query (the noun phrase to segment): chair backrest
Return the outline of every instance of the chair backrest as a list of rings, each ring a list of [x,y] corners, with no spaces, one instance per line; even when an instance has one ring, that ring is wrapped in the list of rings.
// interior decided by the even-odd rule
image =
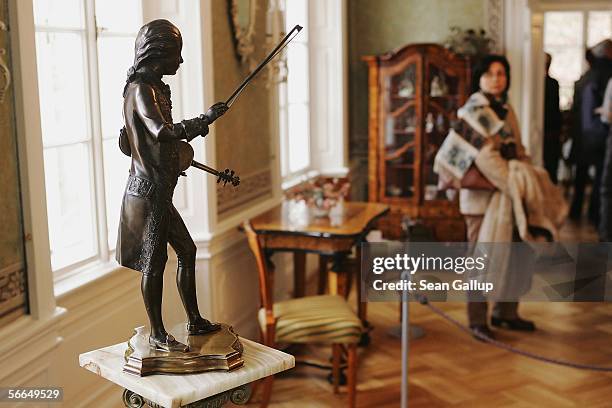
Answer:
[[[249,246],[255,257],[258,270],[258,274],[260,287],[260,299],[262,307],[266,310],[266,314],[272,313],[273,301],[273,273],[274,269],[270,264],[269,266],[258,239],[257,233],[254,230],[249,220],[243,222],[243,228],[246,234]]]

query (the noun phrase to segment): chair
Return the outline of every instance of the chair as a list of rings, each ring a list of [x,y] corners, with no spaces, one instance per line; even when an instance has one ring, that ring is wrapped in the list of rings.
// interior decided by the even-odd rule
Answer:
[[[322,295],[302,297],[278,302],[273,302],[273,278],[274,266],[264,255],[256,233],[249,221],[242,223],[249,245],[256,259],[260,288],[261,309],[259,310],[258,317],[264,344],[272,348],[277,344],[295,344],[318,343],[332,346],[332,369],[334,394],[339,391],[341,355],[344,347],[347,352],[347,379],[349,407],[354,407],[356,394],[357,344],[362,330],[361,322],[349,306],[343,297],[334,295]],[[270,400],[273,381],[273,375],[264,379],[261,407],[266,407]]]

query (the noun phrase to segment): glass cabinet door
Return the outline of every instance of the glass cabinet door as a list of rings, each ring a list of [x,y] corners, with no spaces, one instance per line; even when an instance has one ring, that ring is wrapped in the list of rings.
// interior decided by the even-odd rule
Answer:
[[[409,199],[415,196],[415,165],[416,135],[419,124],[416,108],[417,76],[416,64],[410,64],[406,69],[395,75],[388,76],[385,83],[386,97],[384,104],[385,113],[381,155],[384,168],[382,169],[384,196],[393,199]]]
[[[457,121],[457,110],[460,106],[461,95],[459,90],[460,82],[457,75],[441,68],[433,63],[428,63],[426,75],[423,135],[423,201],[446,199],[445,191],[439,191],[437,187],[438,181],[438,176],[433,170],[434,158],[451,127]]]

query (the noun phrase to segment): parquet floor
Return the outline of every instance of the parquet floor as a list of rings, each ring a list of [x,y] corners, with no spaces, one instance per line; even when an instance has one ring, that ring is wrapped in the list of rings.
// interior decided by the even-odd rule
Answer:
[[[612,407],[612,372],[585,371],[548,364],[510,353],[474,340],[419,304],[410,304],[410,323],[421,326],[426,332],[425,337],[410,342],[409,361],[409,407]],[[612,367],[612,304],[594,303],[523,303],[520,309],[522,315],[537,322],[538,330],[533,333],[519,333],[497,330],[498,338],[514,346],[555,358]],[[401,353],[399,340],[388,335],[388,330],[398,325],[398,305],[394,303],[369,303],[368,316],[374,327],[371,346],[360,350],[357,407],[398,407],[400,399]],[[346,394],[334,395],[326,379],[327,372],[308,367],[299,366],[275,379],[271,408],[302,407],[341,407],[346,405]],[[564,230],[564,239],[587,241],[595,239],[594,231],[588,227],[571,225]],[[465,305],[461,303],[437,303],[439,307],[465,323]],[[310,356],[317,356],[323,360],[329,357],[328,349],[312,347],[302,351]],[[257,406],[257,395],[250,406]]]

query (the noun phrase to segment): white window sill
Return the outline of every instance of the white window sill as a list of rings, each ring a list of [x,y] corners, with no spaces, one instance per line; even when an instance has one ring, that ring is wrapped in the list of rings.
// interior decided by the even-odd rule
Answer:
[[[339,168],[327,171],[322,171],[318,169],[310,170],[304,173],[301,173],[292,177],[288,177],[283,180],[281,187],[283,191],[290,189],[301,183],[306,182],[315,178],[319,176],[332,177],[347,177],[348,173],[348,169],[344,167]]]
[[[314,178],[320,175],[320,172],[317,170],[310,170],[295,176],[284,179],[281,185],[281,190],[285,191],[301,183],[305,182]]]
[[[60,278],[54,281],[54,291],[56,299],[60,299],[80,289],[117,272],[126,269],[119,265],[114,260],[107,262],[95,261],[64,275]]]

